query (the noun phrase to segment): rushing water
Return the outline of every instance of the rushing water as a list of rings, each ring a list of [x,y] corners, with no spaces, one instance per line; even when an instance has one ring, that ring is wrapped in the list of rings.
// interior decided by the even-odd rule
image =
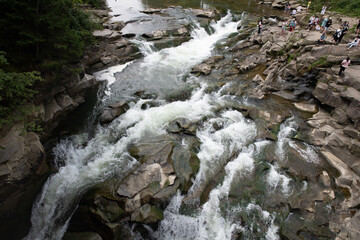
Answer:
[[[200,168],[187,195],[176,194],[164,212],[165,219],[161,221],[156,232],[149,229],[151,237],[155,239],[231,239],[241,234],[245,239],[260,238],[272,240],[279,239],[278,231],[280,227],[275,224],[276,213],[263,210],[261,202],[276,195],[286,199],[292,192],[291,179],[274,163],[265,162],[264,152],[270,141],[257,138],[258,128],[255,123],[244,117],[241,112],[227,108],[235,103],[247,106],[247,101],[243,99],[236,99],[223,93],[231,84],[227,84],[215,91],[208,91],[207,84],[200,78],[189,74],[191,67],[210,57],[216,44],[234,32],[242,22],[234,22],[232,14],[228,12],[226,16],[211,24],[212,34],[208,33],[195,22],[195,27],[191,33],[191,40],[179,46],[155,51],[151,44],[134,40],[146,57],[123,65],[110,68],[94,74],[100,80],[108,80],[108,85],[102,100],[103,105],[124,98],[131,98],[136,91],[145,90],[156,98],[160,105],[143,110],[143,104],[151,100],[137,100],[130,103],[130,109],[107,126],[96,126],[96,132],[90,140],[85,133],[65,138],[53,149],[58,172],[50,176],[33,206],[31,221],[32,225],[30,232],[26,239],[61,239],[65,233],[72,215],[76,209],[78,202],[86,191],[97,184],[113,176],[121,178],[134,169],[139,163],[126,151],[129,144],[135,143],[145,137],[155,137],[164,134],[167,124],[181,117],[194,122],[207,118],[195,135],[201,142],[199,153]],[[310,161],[316,161],[316,154],[312,147],[299,148],[291,139],[296,130],[294,119],[290,118],[281,125],[274,152],[281,161],[285,161],[287,148],[292,147]],[[255,181],[262,185],[263,196],[258,198],[236,199],[236,194],[243,196],[247,184]],[[204,204],[200,204],[198,200],[211,179],[215,178],[223,169],[223,178],[212,189]],[[169,102],[165,101],[168,96],[184,88],[192,89],[191,97],[185,100]],[[268,168],[265,174],[259,177],[255,174],[260,165]],[[183,210],[193,205],[195,209],[191,214]],[[214,128],[214,124],[222,127],[220,129]],[[136,7],[142,10],[143,4]]]
[[[76,208],[77,203],[83,193],[88,189],[116,173],[119,176],[123,176],[137,164],[136,160],[128,155],[126,149],[127,145],[145,136],[155,136],[164,132],[164,127],[170,122],[180,117],[196,121],[205,116],[211,116],[223,102],[218,98],[220,93],[205,94],[205,85],[195,90],[189,100],[166,103],[161,106],[144,110],[140,109],[145,100],[141,100],[131,106],[128,111],[105,128],[98,126],[97,134],[89,141],[82,135],[74,136],[59,143],[54,150],[59,167],[58,172],[52,175],[45,184],[41,193],[33,207],[31,220],[32,227],[26,239],[61,239],[66,229],[72,214]],[[217,41],[236,31],[238,23],[232,21],[231,13],[212,25],[215,34],[210,35],[201,27],[193,31],[192,40],[178,47],[167,49],[149,54],[139,63],[144,70],[139,73],[144,80],[136,86],[129,86],[124,94],[137,90],[140,85],[148,90],[156,90],[161,86],[168,85],[172,87],[176,86],[177,82],[182,82],[182,75],[189,71],[192,66],[200,62],[211,55],[211,51]],[[119,67],[117,71],[123,70],[125,75],[127,70]],[[119,139],[119,135],[124,136]]]

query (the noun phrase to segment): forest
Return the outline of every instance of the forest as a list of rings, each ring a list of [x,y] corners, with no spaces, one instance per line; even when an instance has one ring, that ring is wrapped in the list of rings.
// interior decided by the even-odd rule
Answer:
[[[25,103],[37,92],[33,85],[42,80],[42,75],[46,72],[51,72],[55,75],[61,76],[61,72],[68,68],[64,67],[77,62],[81,59],[85,46],[92,43],[93,39],[91,34],[94,29],[99,27],[96,23],[92,22],[89,15],[80,8],[80,4],[88,4],[99,9],[105,7],[105,0],[0,0],[0,7],[2,14],[0,17],[0,45],[0,130],[3,125],[10,125],[15,122],[20,121],[25,117],[30,110],[25,107]]]

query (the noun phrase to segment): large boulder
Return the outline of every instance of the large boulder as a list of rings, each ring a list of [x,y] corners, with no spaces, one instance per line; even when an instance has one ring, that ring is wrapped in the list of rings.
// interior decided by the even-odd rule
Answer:
[[[104,109],[100,117],[100,122],[104,124],[104,123],[108,123],[112,121],[119,116],[124,113],[129,109],[129,106],[127,102],[125,101],[120,101],[116,103],[115,103]]]

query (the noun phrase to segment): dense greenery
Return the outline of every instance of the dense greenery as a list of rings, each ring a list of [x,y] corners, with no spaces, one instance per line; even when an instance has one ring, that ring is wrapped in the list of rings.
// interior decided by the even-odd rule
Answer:
[[[51,72],[57,75],[65,69],[64,65],[76,63],[81,59],[86,45],[92,43],[92,31],[97,25],[90,20],[90,16],[83,11],[78,7],[77,3],[86,3],[96,7],[104,7],[105,0],[0,0],[0,8],[2,13],[0,17],[0,120],[0,128],[5,124],[17,121],[19,116],[25,119],[24,104],[34,95],[33,84],[41,79],[40,73]]]
[[[31,109],[25,106],[26,102],[33,97],[36,91],[32,90],[31,88],[36,81],[42,80],[40,76],[39,72],[23,72],[19,73],[11,72],[7,72],[2,68],[0,68],[0,129],[4,124],[8,125],[18,121],[24,121],[27,114],[31,113]],[[0,66],[8,65],[7,60],[4,55],[4,52],[0,52]]]
[[[320,12],[323,5],[327,5],[328,7],[330,6],[332,10],[345,14],[353,16],[357,16],[360,17],[360,0],[326,0],[328,1],[320,0],[312,0],[311,9],[316,10],[314,11]],[[309,1],[304,1],[302,2],[306,3]]]
[[[91,30],[94,26],[89,17],[74,4],[73,0],[0,0],[0,9],[2,9],[2,14],[0,17],[0,36],[7,36],[0,39],[0,50],[6,51],[10,63],[19,66],[30,66],[34,69],[39,69],[39,64],[48,61],[56,61],[60,63],[78,61],[82,55],[85,44],[91,37]]]

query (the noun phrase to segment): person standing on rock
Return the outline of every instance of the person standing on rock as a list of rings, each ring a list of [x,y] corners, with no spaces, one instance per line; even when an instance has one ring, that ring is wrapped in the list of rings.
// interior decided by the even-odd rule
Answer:
[[[347,57],[347,59],[343,60],[340,66],[339,76],[341,76],[341,73],[345,71],[345,69],[349,67],[349,65],[351,62],[350,57]]]
[[[321,25],[321,31],[323,31],[324,30],[326,25],[328,21],[327,17],[325,17]]]
[[[322,8],[321,15],[323,16],[325,14],[327,7],[325,4]]]
[[[360,34],[360,19],[356,27],[356,34]]]
[[[324,32],[327,32],[332,24],[332,18],[330,17],[325,26]]]
[[[260,20],[260,22],[258,24],[258,34],[260,34],[262,29],[262,20]]]
[[[307,11],[308,13],[311,3],[311,1],[309,1],[307,7]]]
[[[285,19],[282,25],[282,31],[281,35],[284,36],[286,32],[286,29],[287,23]]]

